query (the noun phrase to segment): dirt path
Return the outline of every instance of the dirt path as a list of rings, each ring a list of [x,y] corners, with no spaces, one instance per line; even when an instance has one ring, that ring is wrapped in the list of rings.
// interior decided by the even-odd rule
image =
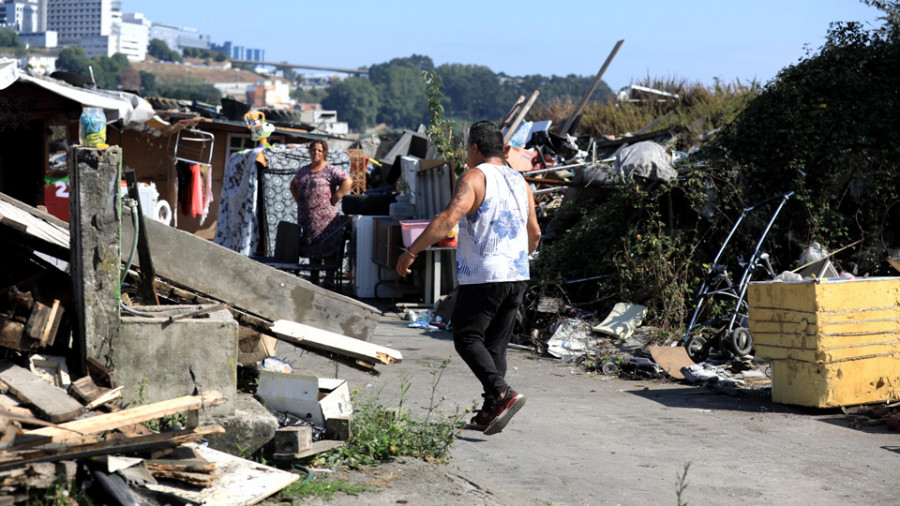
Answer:
[[[529,398],[526,405],[503,432],[493,437],[465,430],[456,444],[449,465],[434,465],[410,459],[344,475],[356,482],[375,484],[382,492],[336,497],[331,504],[464,504],[596,504],[625,505],[676,504],[676,476],[690,463],[683,500],[692,504],[867,505],[900,503],[893,486],[900,457],[900,433],[878,426],[862,430],[852,429],[838,410],[811,410],[775,404],[763,396],[731,397],[697,387],[666,381],[630,381],[572,370],[555,360],[541,359],[529,353],[510,350],[508,382]],[[471,406],[479,396],[476,380],[456,355],[449,334],[410,329],[397,315],[388,313],[377,329],[373,341],[402,351],[405,360],[399,365],[379,367],[383,374],[377,378],[341,367],[336,375],[349,381],[351,388],[380,390],[379,398],[388,404],[399,395],[400,378],[406,374],[412,381],[407,405],[427,407],[431,392],[430,363],[436,365],[446,358],[452,359],[438,387],[445,411]],[[317,357],[300,355],[279,343],[279,355],[293,361],[305,372],[334,377],[335,365]]]

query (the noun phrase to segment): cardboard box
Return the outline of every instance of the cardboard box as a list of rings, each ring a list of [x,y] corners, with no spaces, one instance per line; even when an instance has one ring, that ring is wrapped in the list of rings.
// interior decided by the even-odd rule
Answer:
[[[328,418],[352,416],[353,410],[348,386],[345,380],[340,379],[320,378],[316,376],[273,372],[261,369],[257,393],[269,410],[289,413],[324,427]]]
[[[751,283],[748,290],[750,329],[757,357],[772,359],[772,401],[814,407],[833,407],[900,400],[900,277],[847,280],[818,279],[795,282],[767,282]]]

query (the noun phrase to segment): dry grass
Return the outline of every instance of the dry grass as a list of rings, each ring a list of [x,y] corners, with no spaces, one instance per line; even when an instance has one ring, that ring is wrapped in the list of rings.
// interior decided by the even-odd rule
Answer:
[[[657,130],[678,125],[686,126],[696,133],[707,132],[731,122],[762,89],[757,82],[744,83],[739,80],[731,83],[716,83],[713,87],[676,78],[661,79],[648,77],[634,84],[679,95],[676,99],[647,94],[645,100],[621,102],[615,100],[605,103],[591,103],[585,109],[578,134],[596,137],[607,135],[621,135],[639,130],[656,121],[650,129]],[[538,103],[529,114],[530,119],[552,119],[555,125],[565,120],[574,108],[574,102],[569,99]]]
[[[132,66],[139,71],[149,72],[157,76],[157,81],[162,84],[187,83],[191,82],[216,83],[229,83],[242,82],[253,83],[265,79],[281,79],[277,78],[264,77],[250,71],[202,66],[193,66],[173,63],[151,62],[132,62]]]

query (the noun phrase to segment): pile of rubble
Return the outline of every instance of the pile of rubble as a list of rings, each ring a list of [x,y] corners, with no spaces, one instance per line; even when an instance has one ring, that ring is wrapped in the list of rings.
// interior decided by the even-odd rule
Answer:
[[[374,332],[379,310],[271,268],[200,238],[111,205],[103,190],[117,182],[116,147],[103,150],[75,148],[69,164],[89,164],[71,173],[112,176],[105,184],[73,185],[73,226],[0,193],[0,355],[0,486],[11,503],[26,501],[31,495],[56,486],[66,488],[73,479],[94,498],[110,497],[109,502],[160,504],[251,504],[298,480],[298,475],[240,458],[271,444],[276,457],[290,463],[346,443],[353,409],[346,383],[266,368],[265,359],[274,353],[279,342],[376,375],[376,365],[401,362],[399,352],[364,341]],[[238,368],[259,371],[258,398],[237,392]],[[184,262],[185,257],[206,258],[204,262]],[[223,269],[246,276],[220,276]]]

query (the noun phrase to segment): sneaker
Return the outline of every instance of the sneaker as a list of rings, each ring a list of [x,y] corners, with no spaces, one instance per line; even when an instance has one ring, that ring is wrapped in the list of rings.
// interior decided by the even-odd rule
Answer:
[[[470,421],[464,428],[471,430],[483,431],[487,428],[491,421],[493,417],[493,413],[490,411],[479,410],[478,412]]]
[[[524,405],[526,400],[524,395],[520,394],[509,388],[506,393],[503,399],[498,401],[493,413],[493,417],[484,430],[484,435],[492,435],[501,432],[505,427],[509,421]]]

